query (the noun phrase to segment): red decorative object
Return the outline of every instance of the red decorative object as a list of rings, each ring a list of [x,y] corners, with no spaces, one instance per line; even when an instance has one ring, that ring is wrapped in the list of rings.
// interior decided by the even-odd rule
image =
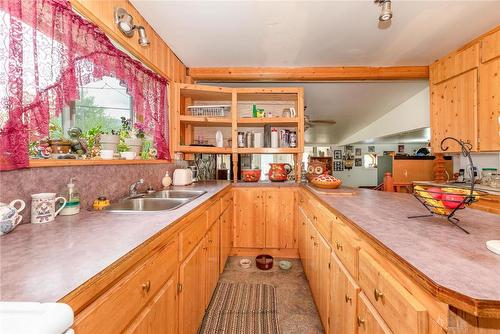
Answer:
[[[241,172],[241,177],[244,182],[257,182],[260,180],[261,174],[261,170],[259,169],[242,169]]]
[[[279,182],[286,181],[288,178],[288,174],[292,171],[292,167],[290,164],[286,163],[270,163],[269,178],[269,180],[275,182]],[[285,166],[288,166],[288,171],[287,169]]]
[[[160,160],[169,157],[167,115],[166,79],[146,68],[142,64],[116,48],[99,28],[74,12],[67,0],[0,0],[0,29],[2,36],[0,43],[9,45],[8,52],[0,52],[0,135],[0,170],[7,170],[28,167],[29,163],[28,150],[28,142],[48,136],[50,117],[59,115],[68,103],[79,99],[79,87],[100,80],[104,76],[116,77],[126,85],[133,101],[133,110],[137,117],[153,136]]]

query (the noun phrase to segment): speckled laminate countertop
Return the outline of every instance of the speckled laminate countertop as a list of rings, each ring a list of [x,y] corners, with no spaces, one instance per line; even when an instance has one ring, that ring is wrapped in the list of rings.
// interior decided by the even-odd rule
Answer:
[[[230,185],[229,181],[215,181],[213,182],[203,182],[183,187],[174,187],[174,189],[202,189],[208,192],[193,201],[175,210],[162,212],[127,213],[121,214],[116,213],[83,211],[78,215],[57,217],[55,222],[46,224],[22,224],[9,234],[0,237],[0,300],[7,301],[56,302],[149,239]]]
[[[408,219],[407,216],[426,214],[426,209],[410,194],[382,192],[357,188],[354,196],[335,196],[318,193],[322,191],[309,185],[302,185],[325,204],[339,212],[357,227],[437,285],[440,290],[447,290],[466,297],[482,301],[490,301],[500,303],[500,256],[489,251],[486,247],[485,242],[492,239],[500,239],[500,215],[467,208],[458,212],[457,216],[460,220],[460,225],[469,231],[469,235],[454,226],[443,217]]]

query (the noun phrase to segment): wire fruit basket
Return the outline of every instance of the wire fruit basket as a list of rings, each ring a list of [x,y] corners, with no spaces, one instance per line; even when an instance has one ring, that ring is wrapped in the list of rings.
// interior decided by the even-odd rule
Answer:
[[[417,218],[428,217],[436,215],[442,216],[446,216],[448,221],[466,233],[471,234],[465,229],[458,225],[459,219],[455,217],[455,213],[460,210],[479,200],[480,196],[485,195],[485,193],[474,190],[475,179],[474,172],[474,167],[470,153],[472,147],[470,143],[463,142],[452,137],[446,137],[441,142],[441,149],[446,152],[449,148],[448,146],[444,147],[444,142],[448,140],[452,140],[458,143],[461,147],[463,156],[469,158],[469,166],[472,172],[471,175],[470,189],[447,187],[430,186],[422,185],[415,186],[413,194],[417,199],[430,213],[424,215],[410,216],[407,218]]]
[[[230,106],[228,105],[206,105],[204,106],[191,106],[187,107],[188,113],[189,115],[194,116],[220,117],[226,117],[230,110]]]

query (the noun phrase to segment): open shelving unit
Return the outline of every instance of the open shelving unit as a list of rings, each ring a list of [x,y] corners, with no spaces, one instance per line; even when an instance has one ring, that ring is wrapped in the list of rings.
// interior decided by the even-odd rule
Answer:
[[[193,158],[192,154],[198,153],[221,154],[231,154],[233,163],[232,169],[234,176],[238,176],[238,162],[240,154],[294,154],[295,175],[300,176],[302,155],[304,148],[304,93],[302,87],[268,88],[233,88],[186,84],[176,84],[173,105],[175,109],[173,115],[173,146],[174,152],[182,152],[188,160]],[[297,132],[297,147],[280,147],[276,148],[266,147],[249,147],[239,148],[237,144],[238,132],[263,132],[266,124],[278,129],[287,129]],[[224,105],[231,106],[221,116],[205,115],[190,115],[190,107],[211,105]],[[272,113],[272,117],[266,117],[256,118],[252,117],[252,108],[254,104],[268,112]],[[223,133],[224,141],[224,147],[215,147],[215,134],[218,129]],[[294,107],[297,114],[293,117],[282,117],[282,110]],[[298,183],[301,177],[296,177]]]

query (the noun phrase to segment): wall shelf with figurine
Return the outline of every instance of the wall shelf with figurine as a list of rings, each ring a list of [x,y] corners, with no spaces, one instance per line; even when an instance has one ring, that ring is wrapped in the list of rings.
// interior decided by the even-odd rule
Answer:
[[[294,169],[295,175],[301,175],[301,162],[304,149],[304,92],[302,87],[242,88],[233,88],[187,84],[176,84],[172,104],[174,111],[172,115],[173,132],[172,141],[173,152],[185,153],[185,159],[193,159],[194,153],[232,154],[233,168],[233,174],[238,175],[238,162],[240,154],[293,154],[295,163]]]

